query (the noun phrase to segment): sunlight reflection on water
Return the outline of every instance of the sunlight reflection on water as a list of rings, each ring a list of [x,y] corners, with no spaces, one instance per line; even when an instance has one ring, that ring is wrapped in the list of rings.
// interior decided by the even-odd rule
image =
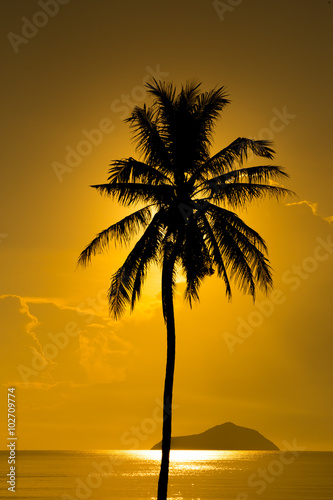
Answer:
[[[258,477],[259,471],[265,469],[270,475],[264,490],[260,495],[260,500],[332,500],[333,482],[332,470],[333,464],[333,453],[326,452],[300,452],[292,463],[284,464],[278,475],[276,465],[280,458],[280,452],[248,451],[195,451],[175,450],[171,452],[168,498],[175,500],[234,500],[238,498],[259,499],[258,493],[260,484]],[[38,500],[66,498],[91,498],[91,500],[155,500],[162,451],[107,451],[88,451],[41,451],[21,452],[18,471],[20,482],[20,499],[31,500]],[[0,467],[3,478],[7,472],[7,463],[4,450]],[[7,490],[0,485],[0,499],[9,500]]]
[[[246,451],[222,451],[200,450],[172,450],[170,454],[170,474],[175,475],[190,475],[196,472],[211,472],[224,471],[224,472],[237,470],[240,471],[247,468],[247,461],[256,459],[262,452]],[[144,450],[136,451],[126,452],[131,459],[142,461],[148,465],[152,466],[155,470],[155,472],[148,468],[139,471],[127,472],[126,475],[146,476],[154,475],[159,467],[161,456],[161,451],[157,450]]]

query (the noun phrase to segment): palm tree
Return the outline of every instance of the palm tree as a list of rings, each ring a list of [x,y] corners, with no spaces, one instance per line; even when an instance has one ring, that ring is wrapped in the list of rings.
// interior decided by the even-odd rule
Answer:
[[[223,86],[207,92],[200,92],[200,84],[188,83],[178,93],[172,84],[154,80],[145,86],[154,99],[151,106],[135,107],[127,121],[134,132],[134,138],[142,155],[142,162],[131,157],[112,162],[107,183],[91,186],[127,207],[138,204],[137,210],[98,234],[80,255],[79,264],[86,265],[94,255],[103,251],[112,240],[125,244],[142,229],[144,231],[120,268],[113,274],[108,294],[111,315],[117,320],[129,304],[131,311],[139,297],[150,265],[155,262],[161,265],[162,310],[167,332],[167,355],[163,405],[162,457],[158,486],[158,500],[166,500],[171,438],[172,402],[175,359],[175,324],[173,298],[177,273],[182,272],[186,278],[185,298],[190,304],[199,298],[199,288],[205,277],[215,273],[223,280],[227,297],[231,298],[231,279],[242,291],[254,297],[257,285],[266,292],[272,287],[272,277],[265,243],[259,234],[243,222],[232,210],[245,207],[251,201],[268,195],[278,198],[291,192],[270,181],[288,176],[280,166],[264,165],[245,168],[243,162],[249,153],[272,160],[274,152],[269,141],[239,138],[213,156],[209,155],[215,121],[229,101]]]

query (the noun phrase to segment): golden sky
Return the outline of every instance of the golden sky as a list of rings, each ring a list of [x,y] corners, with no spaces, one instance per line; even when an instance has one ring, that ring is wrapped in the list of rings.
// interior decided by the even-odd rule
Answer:
[[[282,448],[284,441],[295,442],[309,450],[333,450],[332,415],[332,277],[333,263],[331,135],[332,113],[332,6],[328,1],[296,0],[171,1],[158,3],[149,0],[121,2],[75,0],[6,2],[1,18],[2,94],[1,224],[0,229],[1,275],[0,303],[1,313],[1,432],[6,431],[6,387],[17,387],[19,449],[78,449],[149,448],[160,439],[166,334],[161,315],[158,269],[152,269],[141,301],[134,312],[116,323],[109,318],[105,294],[111,275],[122,262],[127,250],[111,247],[107,254],[97,257],[88,269],[76,269],[77,256],[94,235],[128,212],[100,196],[88,185],[106,182],[109,160],[136,155],[128,127],[123,121],[132,106],[148,100],[142,84],[153,75],[180,85],[190,79],[201,81],[203,91],[224,84],[232,100],[216,129],[213,154],[239,136],[273,139],[277,153],[275,163],[284,166],[292,178],[284,184],[298,194],[279,203],[267,201],[254,206],[243,216],[267,241],[276,290],[268,298],[259,294],[256,303],[234,291],[233,303],[226,302],[223,284],[212,277],[202,287],[200,304],[190,310],[182,298],[183,284],[179,282],[176,300],[177,345],[174,402],[173,435],[193,434],[227,421],[256,429]]]

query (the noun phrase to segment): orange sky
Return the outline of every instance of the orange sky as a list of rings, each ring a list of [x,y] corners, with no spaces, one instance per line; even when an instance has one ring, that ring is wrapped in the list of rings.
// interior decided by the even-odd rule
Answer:
[[[226,421],[257,429],[282,448],[284,441],[295,441],[308,450],[333,450],[332,415],[332,270],[333,266],[331,138],[332,104],[331,75],[332,45],[332,6],[326,1],[247,0],[227,3],[230,7],[224,14],[214,2],[198,1],[141,2],[63,1],[56,13],[40,16],[41,2],[19,0],[8,4],[1,15],[3,88],[0,251],[1,255],[1,386],[0,425],[3,433],[6,428],[5,398],[8,385],[17,387],[19,449],[79,449],[148,448],[161,439],[160,407],[164,375],[166,334],[160,310],[159,269],[152,269],[143,297],[135,312],[116,323],[109,318],[104,294],[111,275],[123,261],[126,249],[114,249],[96,258],[88,270],[75,269],[77,256],[94,235],[128,212],[100,196],[88,185],[105,182],[110,160],[135,155],[128,126],[122,122],[131,106],[148,100],[142,85],[149,76],[159,76],[179,85],[193,78],[203,82],[203,91],[225,84],[232,100],[216,130],[213,154],[239,136],[274,139],[277,153],[275,163],[284,166],[292,177],[285,185],[299,196],[282,202],[263,202],[242,215],[266,239],[274,272],[275,292],[268,298],[258,294],[257,304],[235,292],[231,305],[226,301],[222,283],[212,277],[203,285],[200,304],[190,310],[182,301],[183,286],[180,278],[176,300],[177,348],[173,434],[196,433]],[[30,21],[44,26],[34,28]]]

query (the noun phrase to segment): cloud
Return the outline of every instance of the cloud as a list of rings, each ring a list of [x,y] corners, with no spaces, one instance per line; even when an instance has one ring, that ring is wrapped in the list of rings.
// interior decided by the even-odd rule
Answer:
[[[0,354],[1,365],[5,369],[2,371],[1,382],[11,384],[21,381],[21,374],[25,371],[25,367],[31,366],[31,359],[40,365],[47,363],[41,344],[36,333],[36,329],[39,324],[38,318],[31,313],[27,304],[22,297],[14,295],[2,295],[0,298],[0,311],[2,322],[2,326],[4,333],[2,343],[3,348]],[[45,382],[48,377],[48,373],[44,371],[41,381]],[[50,367],[54,366],[52,360],[50,360]]]
[[[333,223],[333,215],[331,216],[327,216],[325,217],[318,213],[318,203],[316,202],[311,202],[306,200],[302,200],[302,201],[290,203],[286,203],[286,206],[299,206],[303,205],[308,206],[311,210],[313,215],[317,216],[326,221],[329,223]]]
[[[25,298],[14,295],[2,295],[0,299],[0,310],[3,328],[8,335],[4,335],[3,349],[0,355],[0,360],[4,369],[0,381],[4,385],[10,384],[23,385],[32,385],[37,388],[51,387],[59,383],[69,382],[78,385],[119,380],[125,377],[128,353],[131,349],[130,343],[120,339],[115,333],[108,317],[103,316],[103,310],[95,313],[84,314],[76,308],[71,306],[67,307],[50,299],[40,299],[35,297]]]

